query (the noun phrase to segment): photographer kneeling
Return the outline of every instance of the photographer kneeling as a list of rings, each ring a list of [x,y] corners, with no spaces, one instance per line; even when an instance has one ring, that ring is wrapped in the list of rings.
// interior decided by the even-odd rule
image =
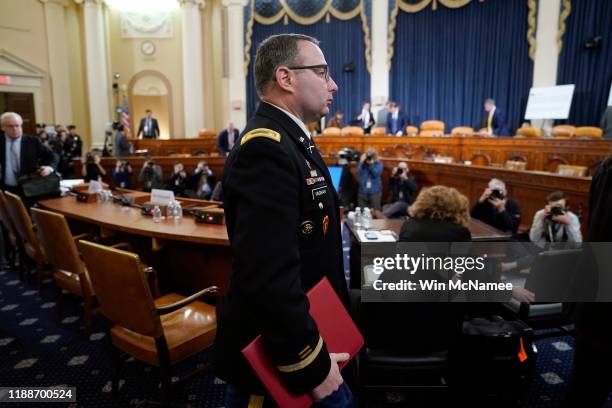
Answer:
[[[582,243],[581,226],[578,217],[568,209],[568,202],[566,194],[560,191],[556,191],[547,196],[547,205],[542,209],[536,212],[529,235],[531,243],[542,244],[549,242],[559,242]]]

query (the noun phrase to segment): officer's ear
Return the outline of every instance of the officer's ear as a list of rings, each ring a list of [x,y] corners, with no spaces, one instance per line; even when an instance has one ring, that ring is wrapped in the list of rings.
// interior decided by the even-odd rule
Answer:
[[[281,66],[277,68],[275,73],[276,81],[279,87],[288,92],[294,93],[295,78],[292,70],[285,66]]]

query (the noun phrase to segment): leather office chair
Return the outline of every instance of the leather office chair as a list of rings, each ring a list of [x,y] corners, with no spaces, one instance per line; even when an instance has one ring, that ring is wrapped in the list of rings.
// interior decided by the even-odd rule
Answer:
[[[6,201],[6,197],[3,191],[0,190],[0,219],[7,233],[9,240],[5,246],[8,250],[8,262],[13,270],[16,266],[17,260],[22,250],[18,235],[13,219],[9,212]],[[19,271],[20,279],[24,280],[25,271],[22,264],[20,262]]]
[[[385,127],[376,127],[371,130],[371,136],[385,136],[387,135]]]
[[[366,341],[359,358],[360,372],[358,377],[368,399],[373,391],[393,391],[399,389],[409,390],[417,392],[432,391],[437,396],[448,388],[451,369],[449,357],[452,345],[456,343],[461,333],[464,311],[455,304],[433,303],[361,303],[359,290],[351,290],[351,307]]]
[[[520,128],[516,130],[516,135],[517,135],[529,138],[538,137],[542,137],[542,130],[538,128],[530,127],[523,127],[525,128]]]
[[[471,162],[473,165],[488,166],[489,166],[491,162],[491,158],[489,154],[483,152],[477,151],[472,154],[471,158]]]
[[[117,396],[121,357],[120,353],[124,352],[146,363],[160,367],[161,373],[162,395],[162,405],[166,406],[170,403],[171,366],[213,345],[216,332],[216,318],[215,307],[197,300],[204,295],[216,292],[216,287],[206,288],[188,297],[184,297],[173,293],[154,299],[145,276],[144,266],[136,254],[85,241],[80,241],[80,248],[103,314],[114,324],[111,330],[111,338],[113,346],[113,370],[112,387],[113,395]]]
[[[410,125],[406,127],[405,132],[406,130],[405,134],[408,136],[418,136],[419,131],[417,127],[415,126]]]
[[[435,120],[428,120],[421,123],[420,127],[420,131],[419,135],[427,137],[428,136],[443,136],[445,129],[445,124],[443,121]]]
[[[555,138],[566,139],[570,138],[574,138],[576,134],[576,127],[571,125],[557,125],[552,128],[552,134],[553,134]]]
[[[348,126],[341,129],[341,136],[363,136],[364,134],[364,129],[360,127],[356,126]]]
[[[46,255],[42,246],[35,232],[32,222],[25,206],[20,197],[9,192],[5,192],[6,200],[8,211],[14,223],[17,234],[23,249],[22,254],[20,261],[26,268],[26,275],[29,275],[29,269],[26,264],[27,261],[26,257],[34,261],[36,267],[37,287],[39,293],[41,292],[42,282],[45,278],[51,276],[51,272],[45,268]]]
[[[209,129],[203,129],[198,132],[198,138],[206,138],[215,137],[217,136],[217,132],[215,130]]]
[[[576,128],[576,133],[575,133],[577,138],[602,139],[603,137],[603,131],[601,128],[597,127],[590,127],[586,126],[588,127],[580,127]]]
[[[323,131],[322,135],[323,134],[325,136],[340,136],[341,134],[341,129],[337,127],[326,127]]]
[[[451,135],[454,136],[460,136],[462,137],[473,136],[475,130],[471,127],[461,126],[457,127],[456,127],[451,130]]]
[[[87,238],[89,234],[72,235],[64,215],[36,208],[31,208],[32,218],[36,224],[39,238],[46,253],[48,261],[51,265],[54,279],[60,290],[56,303],[56,313],[59,320],[61,314],[63,295],[62,290],[83,298],[84,312],[83,318],[86,337],[90,334],[92,317],[95,312],[93,305],[95,297],[87,271],[79,253],[76,243],[78,239]]]

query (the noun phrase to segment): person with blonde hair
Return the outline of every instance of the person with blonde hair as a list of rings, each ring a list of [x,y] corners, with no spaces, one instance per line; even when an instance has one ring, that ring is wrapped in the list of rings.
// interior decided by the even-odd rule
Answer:
[[[409,207],[409,213],[411,218],[406,221],[401,228],[399,240],[403,242],[471,242],[471,234],[466,226],[470,218],[469,211],[469,202],[466,196],[462,194],[455,189],[444,186],[436,186],[422,189],[412,206]]]

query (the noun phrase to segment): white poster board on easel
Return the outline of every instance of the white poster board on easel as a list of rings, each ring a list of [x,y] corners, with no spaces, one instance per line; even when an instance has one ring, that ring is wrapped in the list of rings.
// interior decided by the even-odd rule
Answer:
[[[531,120],[538,119],[567,119],[569,115],[570,109],[575,87],[575,84],[563,85],[547,87],[533,87],[530,91],[525,115],[525,119]]]

